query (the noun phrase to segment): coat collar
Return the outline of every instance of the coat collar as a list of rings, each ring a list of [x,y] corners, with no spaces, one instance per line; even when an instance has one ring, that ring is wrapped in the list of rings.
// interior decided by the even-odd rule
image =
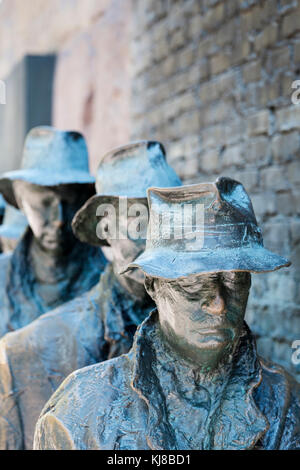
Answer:
[[[4,307],[8,314],[9,321],[8,330],[14,330],[23,327],[41,315],[74,298],[88,291],[97,284],[99,278],[99,274],[104,268],[106,261],[103,255],[99,249],[79,242],[80,246],[75,247],[70,254],[68,258],[68,265],[73,264],[75,268],[72,273],[72,276],[67,276],[62,282],[61,288],[57,290],[57,301],[55,305],[50,305],[42,298],[41,298],[36,290],[36,277],[30,261],[29,249],[33,235],[31,229],[28,228],[19,242],[10,259],[7,269],[5,287],[5,294]]]
[[[104,327],[104,336],[106,341],[110,346],[110,352],[108,358],[114,357],[128,352],[132,345],[133,339],[137,326],[142,323],[149,314],[153,308],[153,301],[149,298],[142,302],[132,297],[120,283],[114,273],[112,265],[108,264],[102,275],[99,283],[97,287],[98,291],[99,306]]]
[[[268,429],[269,425],[266,418],[257,407],[253,398],[253,393],[262,381],[262,371],[257,356],[255,341],[246,323],[237,349],[232,358],[231,364],[224,368],[225,372],[217,386],[217,391],[207,410],[207,403],[201,403],[200,390],[203,395],[203,387],[198,388],[195,384],[188,387],[188,393],[183,392],[190,370],[187,364],[179,360],[166,347],[161,339],[157,324],[157,310],[144,323],[137,334],[133,350],[134,367],[132,387],[146,403],[148,408],[148,418],[147,433],[149,446],[153,449],[176,449],[180,450],[189,449],[252,449]],[[173,401],[173,418],[168,409],[170,400]],[[192,423],[193,429],[189,429],[188,422]],[[192,400],[189,396],[193,387]],[[198,428],[194,425],[197,420],[199,423]],[[176,414],[176,403],[179,410]]]

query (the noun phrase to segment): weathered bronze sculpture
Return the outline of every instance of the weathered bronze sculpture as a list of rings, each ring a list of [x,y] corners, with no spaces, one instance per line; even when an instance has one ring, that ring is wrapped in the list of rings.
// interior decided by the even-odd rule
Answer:
[[[26,139],[21,170],[7,173],[0,178],[0,190],[8,203],[21,209],[27,217],[29,227],[11,256],[1,259],[0,268],[1,289],[0,302],[0,337],[6,333],[23,327],[44,313],[90,289],[98,281],[100,265],[105,266],[105,259],[100,250],[78,241],[72,233],[71,222],[75,213],[94,192],[93,178],[88,171],[88,155],[85,141],[80,134],[73,132],[64,132],[48,127],[40,127],[32,130]]]
[[[146,231],[141,238],[134,239],[127,235],[128,225],[142,219],[135,215],[134,204],[138,203],[144,206],[148,216],[146,191],[149,186],[154,184],[163,186],[180,184],[178,177],[165,161],[164,148],[157,142],[141,142],[123,147],[107,154],[101,162],[97,173],[97,186],[98,194],[90,199],[75,217],[73,225],[76,235],[83,241],[98,246],[110,245],[112,264],[107,266],[97,286],[87,293],[37,320],[21,330],[5,336],[0,342],[0,449],[32,449],[34,428],[41,410],[54,391],[69,374],[76,369],[127,353],[131,346],[136,327],[142,322],[152,309],[154,305],[144,288],[144,277],[140,271],[120,277],[119,270],[137,257],[145,248]],[[104,208],[116,208],[119,225],[119,237],[114,237],[112,227],[114,219],[113,214],[96,216],[97,211],[103,204]],[[126,199],[129,211],[123,212],[119,209]],[[147,229],[148,218],[144,222]]]
[[[130,353],[119,358],[75,372],[65,381],[45,407],[37,425],[35,439],[35,449],[152,449],[156,450],[213,449],[300,449],[300,399],[299,386],[279,367],[267,363],[257,356],[255,342],[244,320],[252,272],[267,272],[289,265],[288,261],[265,249],[249,197],[241,184],[228,178],[221,178],[214,184],[202,184],[178,188],[149,190],[150,221],[146,251],[128,269],[140,267],[146,275],[146,287],[158,307],[138,330]],[[197,217],[189,210],[182,216],[186,207],[200,210]]]
[[[14,250],[18,244],[19,240],[23,235],[25,231],[28,226],[27,220],[23,213],[19,210],[8,204],[6,204],[5,211],[2,225],[0,227],[0,236],[2,252],[4,253],[8,253]]]

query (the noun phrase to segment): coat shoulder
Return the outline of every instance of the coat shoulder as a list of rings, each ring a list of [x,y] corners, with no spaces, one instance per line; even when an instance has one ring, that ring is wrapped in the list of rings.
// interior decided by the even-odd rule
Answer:
[[[300,449],[300,384],[282,367],[264,360],[260,359],[262,370],[262,381],[255,394],[255,400],[262,412],[263,411],[269,422],[269,429],[264,438],[264,447],[271,449]]]
[[[32,350],[40,353],[49,347],[53,348],[53,340],[63,338],[66,342],[70,336],[77,336],[81,331],[87,334],[87,326],[89,323],[89,329],[96,328],[96,322],[99,330],[96,296],[93,289],[91,291],[80,296],[64,304],[52,311],[43,315],[28,325],[16,331],[7,334],[1,339],[0,343],[1,349],[5,348],[8,354],[12,356]],[[45,341],[46,337],[49,340]]]
[[[97,433],[92,431],[96,424],[97,429],[101,428],[101,421],[105,422],[107,417],[111,415],[112,410],[118,414],[118,409],[122,410],[132,391],[129,384],[131,367],[131,362],[128,354],[123,356],[73,372],[62,384],[45,406],[38,421],[35,434],[35,449],[70,449],[93,448],[98,447],[90,442]]]

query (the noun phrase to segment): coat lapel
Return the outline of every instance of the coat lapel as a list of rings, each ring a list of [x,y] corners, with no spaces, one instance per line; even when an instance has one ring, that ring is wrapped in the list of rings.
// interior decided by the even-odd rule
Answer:
[[[185,442],[190,442],[194,449],[251,449],[266,432],[269,426],[266,418],[256,406],[253,397],[253,392],[260,384],[262,377],[262,372],[257,356],[255,342],[246,324],[238,349],[233,358],[233,363],[218,405],[210,415],[199,424],[201,432],[197,435],[186,436]],[[147,440],[151,449],[172,449],[184,450],[185,444],[178,437],[178,432],[175,432],[176,423],[170,424],[167,406],[168,398],[164,389],[163,369],[157,366],[159,362],[165,361],[172,381],[173,376],[176,380],[184,382],[185,365],[181,365],[177,360],[170,358],[170,352],[166,352],[157,329],[157,312],[155,311],[143,324],[136,338],[133,351],[135,368],[133,375],[132,387],[147,404],[148,410]],[[180,414],[195,419],[204,415],[197,412],[197,408],[191,406],[183,395],[178,395],[178,390],[173,389],[168,394],[177,393],[176,399],[179,403]],[[186,435],[189,429],[185,429]]]

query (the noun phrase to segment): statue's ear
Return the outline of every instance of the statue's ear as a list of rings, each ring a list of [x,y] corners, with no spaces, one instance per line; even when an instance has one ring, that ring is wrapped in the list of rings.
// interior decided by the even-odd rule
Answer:
[[[19,209],[24,213],[24,208],[22,203],[22,199],[20,193],[21,195],[21,189],[19,184],[18,186],[18,181],[14,181],[12,184],[14,195],[16,201]]]
[[[147,276],[145,278],[145,288],[148,293],[153,300],[155,301],[155,297],[156,297],[155,293],[154,284],[154,278]]]

